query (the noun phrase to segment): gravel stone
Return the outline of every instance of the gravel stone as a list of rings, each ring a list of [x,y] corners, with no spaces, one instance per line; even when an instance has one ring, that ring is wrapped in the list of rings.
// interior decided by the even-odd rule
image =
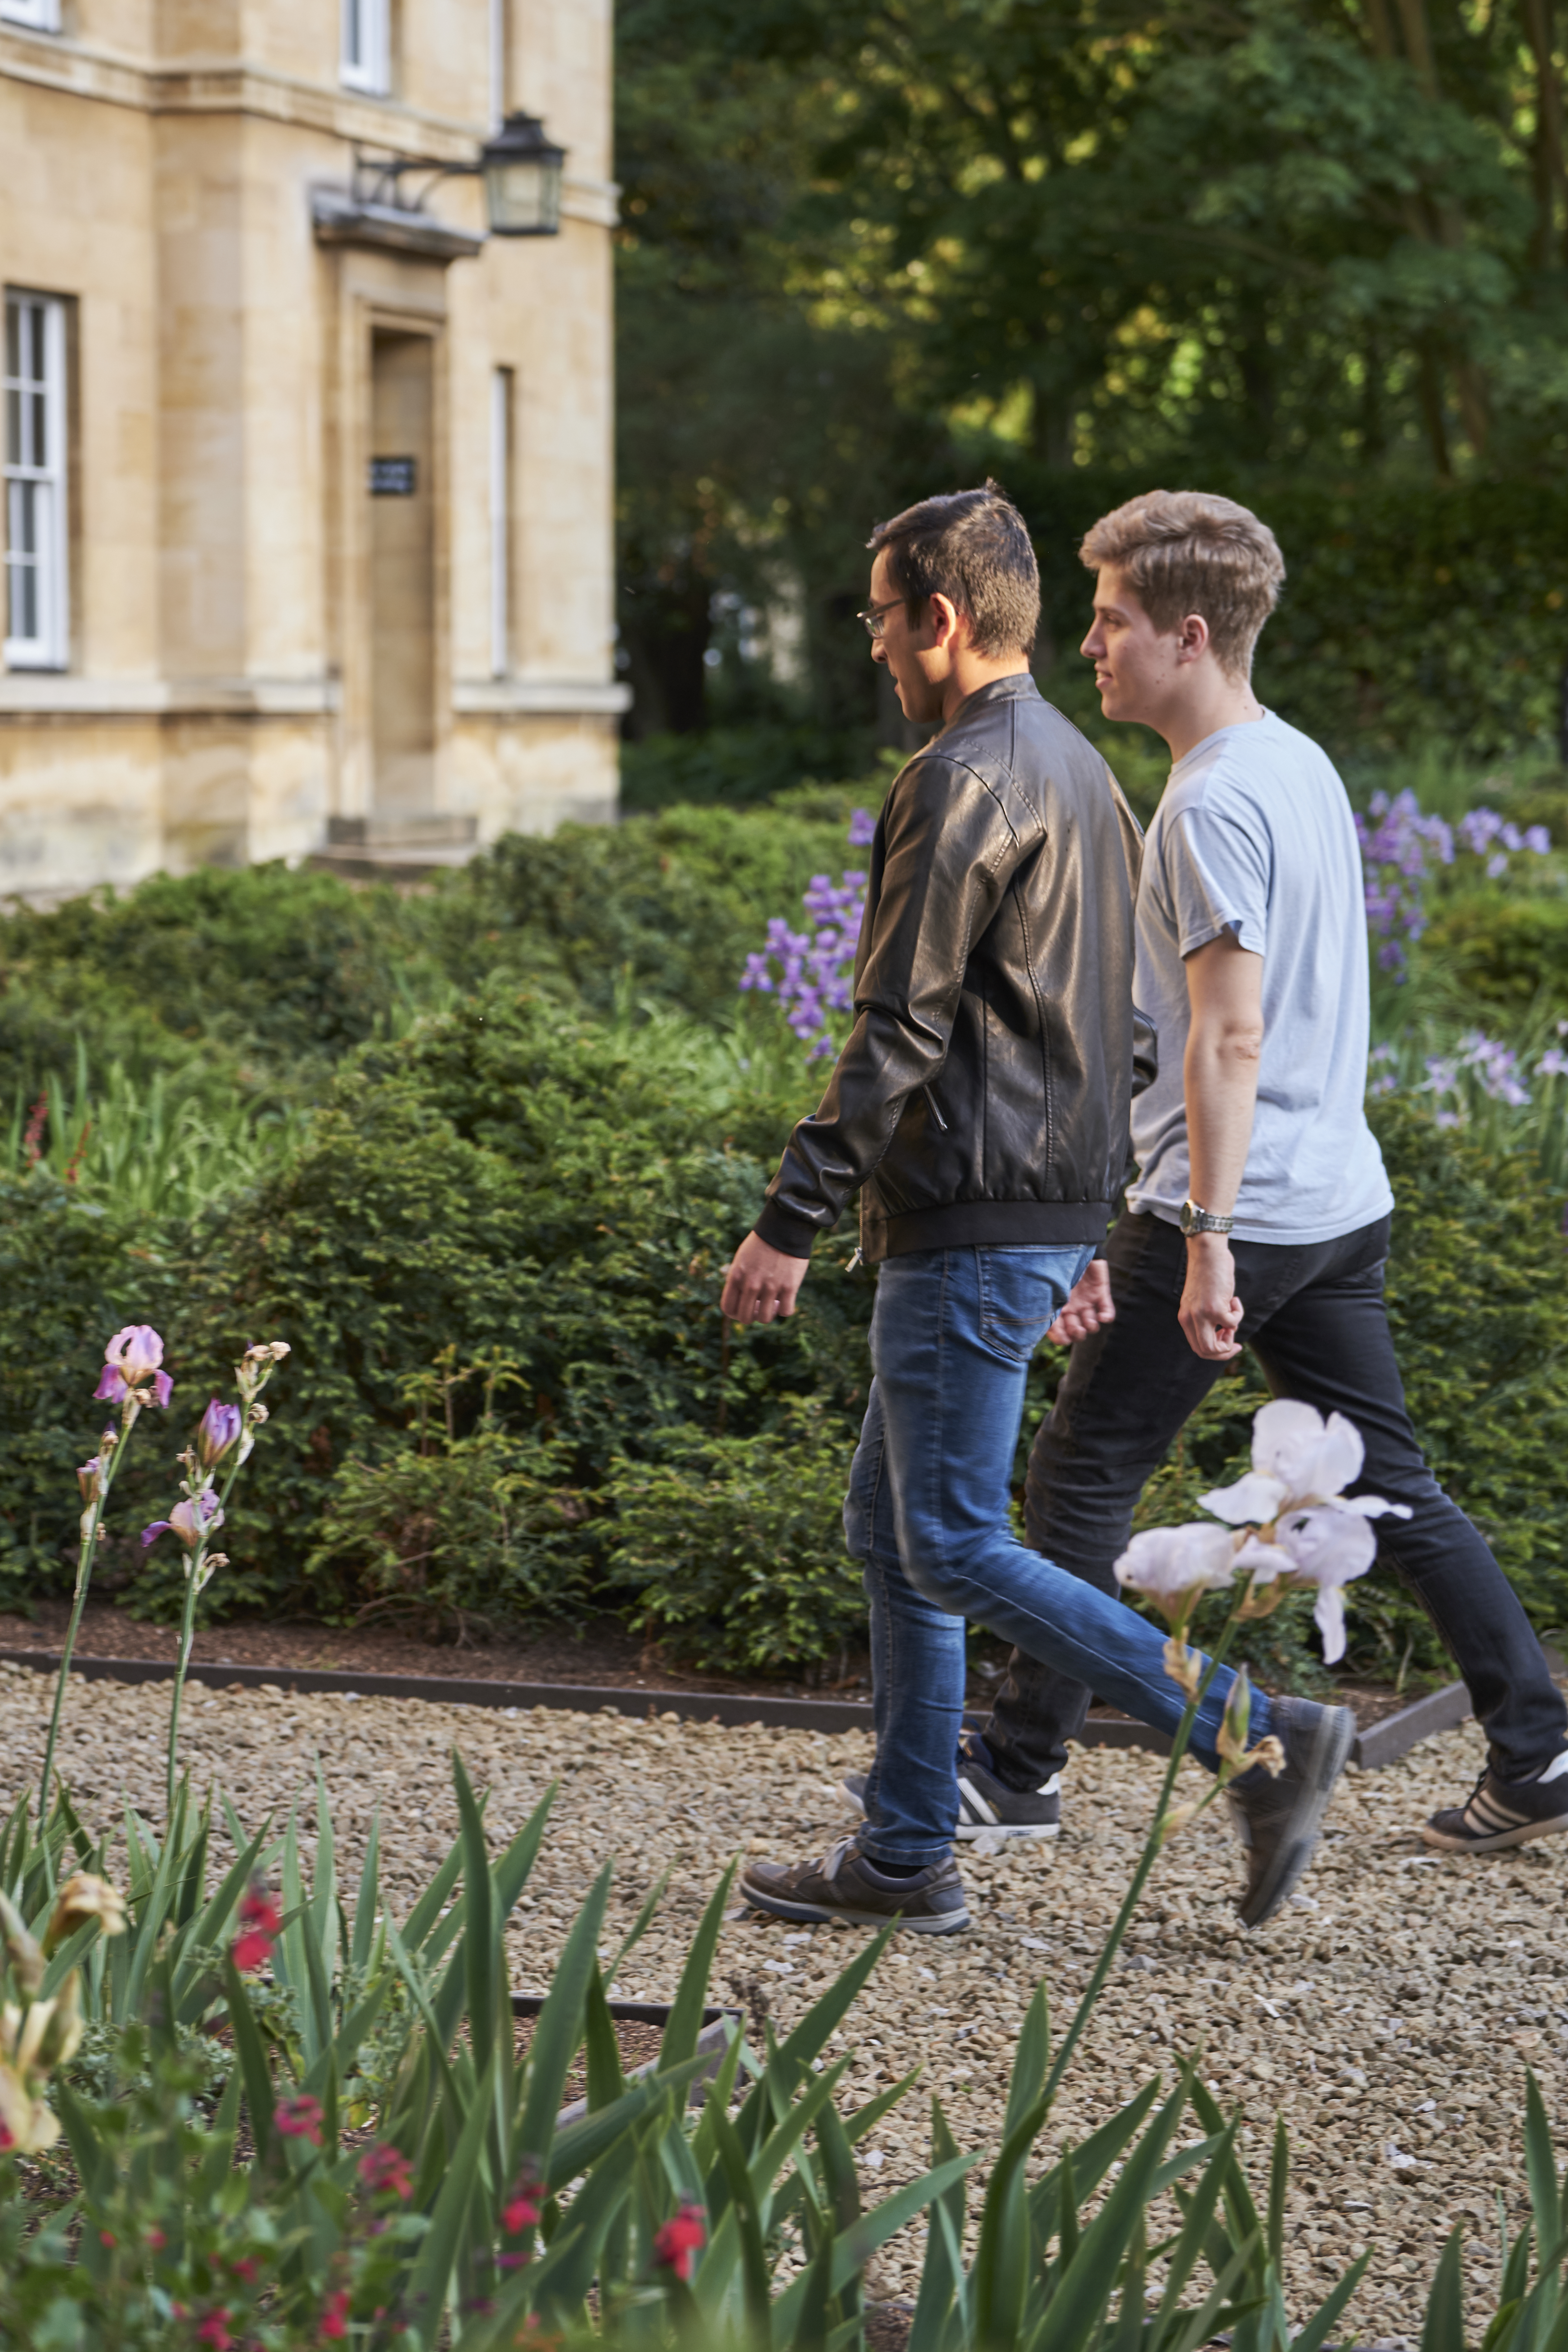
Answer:
[[[1241,2105],[1260,2195],[1277,2109],[1291,2132],[1289,2290],[1300,2315],[1366,2244],[1375,2257],[1340,2330],[1384,2341],[1418,2337],[1426,2292],[1446,2233],[1463,2220],[1468,2317],[1479,2335],[1498,2284],[1498,2192],[1515,2231],[1526,2214],[1521,2133],[1527,2066],[1535,2070],[1555,2132],[1568,2131],[1568,1986],[1560,1933],[1564,1846],[1551,1839],[1487,1857],[1430,1855],[1414,1833],[1436,1805],[1458,1801],[1484,1759],[1480,1733],[1467,1725],[1379,1773],[1345,1776],[1313,1869],[1279,1917],[1249,1937],[1230,1907],[1240,1868],[1219,1806],[1166,1849],[1042,2142],[1042,2157],[1094,2126],[1180,2053],[1194,2053],[1221,2105]],[[572,1916],[604,1861],[616,1864],[604,1949],[608,1958],[662,1871],[670,1882],[653,1927],[619,1971],[615,1990],[625,1999],[668,1999],[700,1909],[736,1853],[815,1854],[849,1824],[838,1776],[869,1763],[868,1737],[538,1710],[511,1714],[400,1700],[187,1689],[181,1747],[197,1789],[221,1782],[247,1824],[299,1803],[305,1851],[312,1849],[317,1761],[332,1803],[343,1878],[352,1885],[373,1814],[381,1812],[384,1890],[405,1913],[457,1833],[447,1755],[459,1746],[498,1843],[516,1831],[552,1780],[560,1783],[551,1826],[509,1937],[515,1985],[543,1986]],[[864,2096],[919,2065],[922,2080],[860,2150],[866,2191],[880,2198],[927,2162],[930,2093],[940,2095],[960,2146],[995,2147],[1016,2032],[1042,1973],[1056,2020],[1065,2022],[1124,1891],[1152,1809],[1163,1765],[1139,1752],[1096,1749],[1074,1757],[1058,1843],[960,1858],[975,1926],[960,1937],[897,1940],[833,2045],[855,2053],[847,2087]],[[112,1831],[122,1797],[158,1818],[169,1689],[71,1679],[58,1761],[86,1822]],[[713,1993],[787,2029],[860,1944],[863,1931],[763,1921],[737,1904],[727,1916],[715,1965]],[[52,1684],[34,1672],[0,1666],[0,1797],[7,1807],[40,1764]],[[913,2296],[924,2234],[917,2226],[883,2252],[870,2284],[880,2299]]]

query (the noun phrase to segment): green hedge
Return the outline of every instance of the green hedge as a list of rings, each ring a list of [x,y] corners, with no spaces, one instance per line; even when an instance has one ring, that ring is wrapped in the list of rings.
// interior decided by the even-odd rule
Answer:
[[[1479,760],[1559,740],[1568,650],[1568,490],[1530,483],[1330,483],[1207,467],[1199,485],[1249,503],[1275,530],[1289,566],[1286,592],[1260,642],[1256,681],[1265,700],[1340,755],[1401,753],[1429,738]],[[1089,710],[1088,667],[1074,653],[1087,625],[1090,586],[1076,553],[1083,533],[1100,514],[1151,485],[1148,478],[1089,470],[1062,474],[1020,470],[1008,483],[1026,509],[1040,557],[1046,620],[1058,661],[1050,688]]]

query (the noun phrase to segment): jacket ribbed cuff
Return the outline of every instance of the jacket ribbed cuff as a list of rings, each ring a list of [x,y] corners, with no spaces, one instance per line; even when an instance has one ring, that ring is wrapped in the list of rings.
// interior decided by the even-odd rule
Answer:
[[[775,1250],[793,1258],[808,1259],[819,1229],[813,1222],[782,1207],[777,1202],[767,1202],[752,1228],[760,1239]]]

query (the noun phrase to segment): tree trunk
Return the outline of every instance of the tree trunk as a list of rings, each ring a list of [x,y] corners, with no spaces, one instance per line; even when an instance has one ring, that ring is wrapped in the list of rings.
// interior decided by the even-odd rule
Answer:
[[[1552,0],[1521,0],[1523,20],[1535,68],[1536,122],[1533,156],[1537,214],[1531,257],[1536,268],[1546,268],[1552,265],[1556,236],[1556,218],[1560,198],[1564,205],[1562,256],[1568,263],[1568,167],[1565,163],[1563,95],[1555,62]]]

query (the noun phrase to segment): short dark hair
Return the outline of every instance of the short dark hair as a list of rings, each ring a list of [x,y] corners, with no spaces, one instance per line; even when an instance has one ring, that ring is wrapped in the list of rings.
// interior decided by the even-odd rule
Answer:
[[[993,657],[1016,649],[1032,656],[1038,625],[1040,600],[1038,566],[1024,519],[995,481],[988,478],[983,488],[928,498],[875,528],[867,545],[887,557],[892,580],[904,597],[911,624],[932,593],[943,593],[970,622],[977,651]]]

